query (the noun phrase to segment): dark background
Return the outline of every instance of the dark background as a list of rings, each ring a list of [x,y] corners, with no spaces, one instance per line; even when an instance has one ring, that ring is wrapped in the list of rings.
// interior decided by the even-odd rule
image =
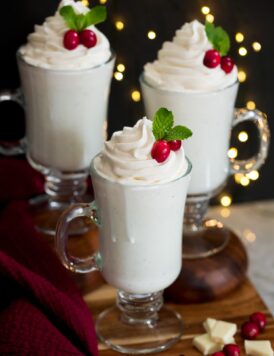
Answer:
[[[269,0],[260,1],[256,0],[187,0],[107,0],[108,20],[99,27],[107,36],[117,55],[117,63],[123,63],[126,67],[122,81],[113,80],[110,102],[109,117],[109,134],[125,125],[132,125],[145,113],[141,102],[134,102],[131,97],[131,92],[135,89],[139,90],[138,78],[145,63],[154,59],[164,40],[171,40],[176,29],[180,28],[182,24],[195,18],[203,22],[205,17],[201,12],[201,7],[205,5],[209,6],[215,18],[215,24],[220,25],[229,32],[232,44],[231,53],[239,68],[244,70],[247,75],[247,80],[241,84],[236,107],[245,106],[248,100],[254,101],[257,107],[268,114],[270,129],[273,133],[274,101],[273,89],[274,73],[273,59],[274,55],[274,10],[273,2]],[[33,31],[34,24],[41,24],[47,16],[55,13],[59,0],[12,0],[1,3],[0,44],[1,51],[0,62],[0,89],[9,88],[17,88],[20,84],[15,57],[15,53],[18,47],[25,42],[28,34]],[[237,183],[231,178],[225,192],[231,194],[234,202],[241,201],[274,198],[274,170],[272,164],[274,158],[273,145],[271,145],[268,159],[265,165],[261,170],[259,179],[244,187]],[[5,103],[0,106],[0,139],[8,139],[13,140],[24,134],[23,114],[19,108],[11,104]],[[256,133],[252,127],[248,126],[243,128],[249,133],[249,140],[245,143],[240,143],[237,138],[238,131],[232,134],[232,145],[239,149],[239,158],[247,157],[256,151],[257,144]],[[244,42],[240,45],[234,40],[236,32],[242,32],[245,36]],[[256,52],[251,48],[254,41],[261,42],[262,48],[261,52]],[[238,48],[243,45],[247,48],[248,54],[244,57],[239,57]],[[119,32],[114,25],[117,20],[123,21],[125,28]],[[158,36],[153,40],[148,39],[147,34],[149,30],[154,30]],[[98,4],[99,0],[92,0],[91,5]]]

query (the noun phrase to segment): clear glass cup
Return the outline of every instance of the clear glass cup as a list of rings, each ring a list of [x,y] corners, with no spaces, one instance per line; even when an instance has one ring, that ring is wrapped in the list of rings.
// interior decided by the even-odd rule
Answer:
[[[189,160],[186,174],[168,183],[156,184],[126,184],[109,180],[100,175],[95,169],[93,160],[91,167],[91,174],[95,192],[95,202],[88,204],[76,204],[64,212],[58,223],[56,237],[56,249],[65,267],[74,272],[85,273],[99,269],[107,282],[118,289],[116,305],[102,312],[97,319],[96,324],[97,334],[101,341],[114,350],[130,354],[141,354],[161,351],[167,349],[180,339],[183,332],[183,324],[180,316],[170,309],[163,307],[162,291],[174,282],[181,270],[182,228],[185,200],[190,179],[191,165]],[[89,218],[99,226],[99,251],[93,255],[84,259],[69,255],[67,247],[68,239],[68,227],[71,221],[82,216]]]
[[[193,137],[183,143],[185,150],[193,165],[193,171],[187,198],[184,220],[184,258],[194,259],[208,257],[221,251],[228,242],[230,233],[219,221],[204,218],[207,211],[210,198],[220,192],[226,183],[228,176],[237,173],[245,174],[260,168],[267,156],[270,136],[266,115],[257,110],[234,109],[238,88],[238,81],[223,89],[205,93],[177,92],[159,89],[152,86],[146,82],[143,73],[140,78],[143,99],[147,116],[152,120],[156,109],[160,106],[164,106],[173,112],[176,124],[187,125],[194,133]],[[254,123],[258,130],[260,141],[260,145],[257,155],[246,160],[229,159],[228,154],[231,132],[236,125],[248,121]]]
[[[91,158],[101,151],[106,136],[108,99],[115,58],[113,53],[107,62],[92,68],[76,70],[56,70],[37,67],[26,62],[18,50],[17,57],[22,89],[12,92],[6,90],[0,93],[0,102],[9,100],[17,102],[25,108],[26,120],[26,136],[16,145],[0,146],[0,154],[11,155],[26,152],[27,158],[31,165],[45,176],[45,189],[46,195],[37,197],[30,201],[31,207],[38,230],[47,234],[54,235],[57,221],[62,211],[73,202],[85,201],[86,181]],[[79,223],[71,228],[71,233],[80,232],[83,226]]]

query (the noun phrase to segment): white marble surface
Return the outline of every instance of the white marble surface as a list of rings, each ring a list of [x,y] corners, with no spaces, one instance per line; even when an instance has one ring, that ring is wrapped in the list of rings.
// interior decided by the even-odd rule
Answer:
[[[216,207],[210,208],[208,215],[221,221],[235,232],[242,240],[247,249],[249,257],[249,268],[248,275],[274,316],[274,200],[270,201],[263,201],[234,205],[228,208]]]

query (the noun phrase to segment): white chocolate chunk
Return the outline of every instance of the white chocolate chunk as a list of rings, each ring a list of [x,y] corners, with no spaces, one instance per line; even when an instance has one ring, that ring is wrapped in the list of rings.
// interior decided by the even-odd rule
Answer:
[[[217,320],[213,327],[210,331],[210,335],[212,339],[216,342],[220,343],[227,344],[232,337],[234,336],[237,331],[237,325],[233,323],[229,323],[224,321]]]
[[[220,351],[222,350],[223,346],[222,344],[214,342],[209,335],[209,334],[206,333],[195,337],[194,337],[193,341],[193,345],[201,352],[204,354],[202,355],[208,355],[215,352]]]
[[[211,332],[217,320],[212,318],[207,318],[205,322],[204,321],[203,325],[207,333],[211,334]]]
[[[246,354],[252,356],[273,356],[274,353],[273,352],[270,341],[262,341],[264,340],[253,341],[245,340],[244,345]]]

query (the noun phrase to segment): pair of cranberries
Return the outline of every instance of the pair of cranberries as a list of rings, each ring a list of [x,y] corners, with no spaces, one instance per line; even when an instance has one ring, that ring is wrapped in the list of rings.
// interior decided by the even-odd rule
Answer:
[[[266,317],[264,313],[260,312],[255,312],[250,316],[249,321],[245,322],[241,327],[241,331],[243,338],[250,340],[252,340],[256,338],[261,331],[263,331],[266,325]]]
[[[95,33],[91,30],[87,29],[85,29],[79,33],[77,31],[73,30],[68,30],[64,35],[63,44],[66,49],[71,50],[77,48],[79,44],[81,44],[88,48],[91,48],[95,46],[97,42],[97,37]]]
[[[221,57],[220,53],[216,50],[215,49],[211,49],[206,52],[203,60],[203,64],[207,67],[210,68],[214,68],[218,66],[219,65],[221,65],[222,70],[227,74],[229,74],[233,69],[234,65],[234,61],[229,56],[225,56]]]
[[[224,346],[223,351],[213,352],[215,353],[211,355],[213,356],[240,356],[241,354],[241,350],[238,345],[232,344],[228,344]]]
[[[159,164],[160,163],[164,162],[169,156],[171,150],[176,151],[180,149],[182,142],[181,140],[168,141],[164,140],[159,140],[154,143],[152,148],[151,153],[152,158],[156,160]]]
[[[266,325],[266,317],[264,313],[260,312],[256,312],[252,314],[251,314],[248,321],[243,324],[241,328],[241,333],[243,338],[245,339],[252,340],[256,338],[261,331],[263,331]],[[238,345],[232,344],[228,344],[226,345],[225,345],[222,351],[213,353],[212,356],[240,356],[240,349]]]
[[[213,353],[212,356],[240,356],[241,351],[239,346],[235,344],[228,344],[226,345],[225,345],[222,351]]]

